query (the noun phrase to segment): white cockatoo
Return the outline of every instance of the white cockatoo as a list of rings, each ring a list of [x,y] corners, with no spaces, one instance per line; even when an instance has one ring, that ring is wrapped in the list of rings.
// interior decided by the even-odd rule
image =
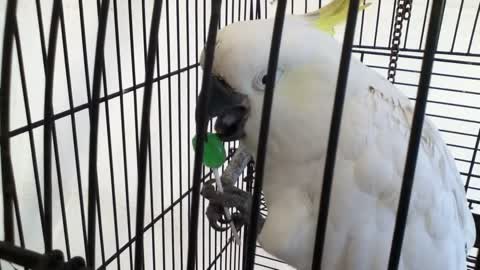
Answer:
[[[286,16],[283,30],[266,156],[263,191],[268,209],[268,217],[260,223],[258,241],[265,250],[297,269],[306,270],[311,267],[328,137],[341,53],[341,44],[332,36],[333,26],[345,20],[349,0],[336,0],[318,11],[304,15]],[[387,269],[413,113],[413,107],[408,98],[383,77],[353,57],[351,61],[336,162],[322,265],[323,270],[382,270]],[[404,270],[455,270],[466,269],[467,251],[473,246],[476,234],[473,217],[467,204],[463,183],[454,161],[437,128],[426,118],[423,129],[399,269]],[[220,30],[217,37],[213,67],[212,97],[208,105],[209,119],[216,117],[215,130],[224,141],[240,140],[243,151],[255,157],[257,150],[266,74],[274,19],[236,22]],[[222,216],[224,207],[236,207],[240,212],[232,217],[241,225],[248,220],[251,202],[248,194],[233,187],[232,180],[224,178],[224,194],[205,184],[202,194],[211,201],[207,213],[213,227],[223,229],[215,222],[228,223]]]

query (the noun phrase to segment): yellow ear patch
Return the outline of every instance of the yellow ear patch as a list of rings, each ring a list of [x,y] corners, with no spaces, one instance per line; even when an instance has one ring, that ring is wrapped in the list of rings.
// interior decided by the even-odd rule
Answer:
[[[348,14],[349,0],[333,0],[332,2],[316,11],[307,15],[313,17],[314,17],[312,22],[315,28],[328,33],[331,35],[335,35],[334,27],[339,24],[346,21],[347,15]],[[367,3],[365,4],[360,4],[359,11],[366,9],[372,3]]]
[[[318,98],[322,96],[321,88],[319,88],[319,84],[330,84],[330,81],[321,81],[317,72],[318,68],[310,65],[305,65],[290,70],[282,75],[281,81],[276,87],[276,96],[280,99],[285,100],[291,106],[297,110],[308,110],[314,107],[318,106]]]

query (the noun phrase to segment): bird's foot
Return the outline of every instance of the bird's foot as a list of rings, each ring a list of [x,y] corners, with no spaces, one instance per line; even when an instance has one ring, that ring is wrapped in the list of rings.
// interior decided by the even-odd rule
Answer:
[[[225,231],[230,228],[229,224],[231,220],[238,231],[243,225],[248,225],[251,213],[252,195],[245,191],[234,186],[226,185],[223,192],[216,190],[213,184],[216,181],[213,179],[206,182],[202,189],[201,194],[210,201],[206,211],[206,215],[212,228],[217,231]],[[231,215],[231,219],[228,219],[225,215],[225,210],[230,211],[233,207],[237,210]],[[260,214],[259,229],[263,226],[264,220]]]
[[[204,184],[201,193],[204,197],[210,201],[206,211],[206,215],[213,229],[217,231],[224,231],[229,229],[229,224],[232,220],[237,229],[248,222],[250,214],[251,202],[251,194],[245,191],[230,185],[225,185],[223,192],[216,190],[213,184],[216,179],[211,179]],[[231,220],[228,219],[225,215],[225,209],[229,211],[234,207],[237,211],[231,215]]]

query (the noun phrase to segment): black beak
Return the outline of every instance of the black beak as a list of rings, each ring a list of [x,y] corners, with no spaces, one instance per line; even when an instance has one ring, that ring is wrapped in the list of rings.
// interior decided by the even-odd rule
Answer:
[[[231,141],[239,139],[245,135],[243,129],[248,116],[249,108],[247,96],[236,92],[223,80],[219,77],[213,76],[211,80],[210,99],[207,105],[207,120],[211,120],[212,118],[217,117],[215,124],[215,130],[220,138],[224,141]],[[201,91],[198,99],[206,98],[206,91]],[[199,106],[196,109],[196,122],[199,123]]]

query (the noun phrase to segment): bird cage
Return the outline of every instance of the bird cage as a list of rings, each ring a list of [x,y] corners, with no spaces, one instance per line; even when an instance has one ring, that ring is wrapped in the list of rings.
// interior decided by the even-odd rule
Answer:
[[[205,215],[209,201],[199,193],[203,185],[214,178],[215,171],[202,165],[205,133],[214,129],[203,114],[209,98],[199,93],[208,90],[211,83],[215,38],[219,29],[240,21],[270,19],[274,20],[266,86],[258,155],[244,169],[236,187],[253,194],[252,212],[268,217],[268,205],[262,197],[263,174],[269,121],[275,84],[274,79],[285,14],[302,14],[314,11],[330,2],[323,0],[288,1],[246,0],[177,1],[145,0],[50,1],[0,0],[1,58],[0,130],[1,164],[0,269],[216,269],[292,269],[289,265],[265,251],[256,242],[256,225],[260,215],[251,215],[250,225],[239,230],[240,243],[236,245],[234,232],[230,229],[219,232],[212,229]],[[470,209],[477,224],[480,211],[480,160],[478,156],[480,135],[480,0],[350,0],[346,24],[336,28],[335,38],[343,44],[328,146],[314,254],[322,254],[342,111],[350,58],[356,58],[386,78],[415,103],[415,109],[388,270],[398,269],[419,141],[425,116],[435,123],[454,158],[464,184]],[[477,241],[466,257],[468,269],[480,269],[477,228]],[[240,145],[235,141],[224,144],[227,162],[218,169],[224,171]],[[314,255],[313,266],[320,266],[322,258]],[[370,6],[359,13],[356,7],[369,2]],[[192,145],[194,135],[199,138],[195,149]],[[200,65],[204,48],[204,70]]]

